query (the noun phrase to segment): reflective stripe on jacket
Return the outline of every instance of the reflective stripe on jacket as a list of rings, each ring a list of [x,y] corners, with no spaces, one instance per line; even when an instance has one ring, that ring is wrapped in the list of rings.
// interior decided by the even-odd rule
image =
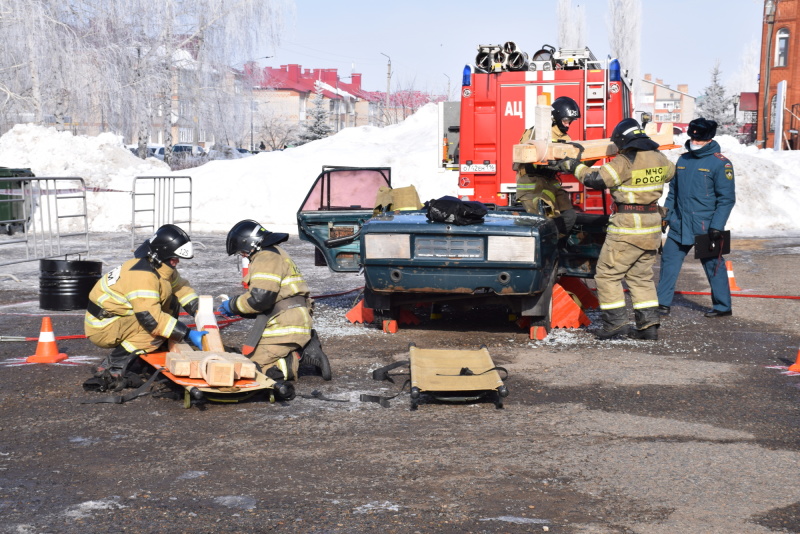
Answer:
[[[178,326],[178,320],[163,310],[173,296],[184,306],[197,299],[197,294],[179,274],[175,269],[165,263],[157,269],[153,268],[146,258],[128,260],[122,265],[103,275],[90,292],[88,299],[103,310],[105,317],[99,318],[87,311],[85,315],[85,329],[102,329],[121,317],[135,315],[144,328],[153,335],[182,341],[186,328],[182,325]]]
[[[246,293],[236,297],[234,304],[236,309],[246,314],[269,313],[276,302],[295,296],[310,297],[310,292],[308,286],[294,261],[281,247],[276,245],[264,249],[255,253],[250,259],[249,272],[242,278],[249,288]],[[261,337],[270,338],[270,343],[305,343],[311,334],[312,322],[309,307],[301,306],[282,311],[270,320]],[[266,302],[266,308],[257,309],[254,305]]]
[[[672,180],[675,173],[675,166],[663,154],[656,150],[629,150],[623,152],[608,163],[597,169],[581,165],[575,170],[575,175],[582,184],[589,174],[597,173],[610,191],[612,196],[617,203],[647,205],[656,202],[662,196],[664,184]],[[610,216],[606,239],[624,241],[646,250],[656,250],[661,243],[661,215],[657,213],[617,213]]]

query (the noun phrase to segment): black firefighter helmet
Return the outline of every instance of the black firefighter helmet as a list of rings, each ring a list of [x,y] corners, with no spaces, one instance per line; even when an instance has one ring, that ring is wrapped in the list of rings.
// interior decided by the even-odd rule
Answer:
[[[245,253],[250,256],[255,252],[269,246],[275,245],[288,240],[288,234],[270,232],[264,228],[261,224],[253,220],[242,220],[234,225],[229,232],[226,239],[226,250],[229,255],[240,253]]]
[[[563,96],[553,100],[551,115],[553,124],[557,126],[562,133],[566,134],[568,130],[568,126],[563,126],[562,119],[566,118],[570,119],[570,122],[580,118],[580,109],[577,103],[570,97]]]
[[[187,233],[178,226],[171,224],[167,224],[158,228],[152,237],[146,240],[138,247],[134,253],[135,258],[146,258],[158,268],[164,262],[172,258],[189,259],[193,258],[193,245]]]
[[[612,132],[611,140],[617,147],[620,151],[631,148],[642,150],[653,150],[657,149],[659,145],[650,139],[640,125],[639,122],[632,118],[626,118],[619,122]]]

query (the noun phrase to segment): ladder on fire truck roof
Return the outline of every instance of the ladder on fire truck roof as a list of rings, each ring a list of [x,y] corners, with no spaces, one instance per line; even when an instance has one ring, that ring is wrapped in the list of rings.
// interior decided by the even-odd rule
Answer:
[[[584,84],[582,114],[584,118],[584,135],[587,128],[602,128],[602,137],[607,137],[607,103],[609,79],[608,65],[606,61],[598,60],[587,47],[582,49],[560,49],[553,54],[554,59],[570,68],[577,66],[583,70],[584,76]],[[602,124],[593,124],[587,122],[590,115],[588,112],[589,108],[602,109]],[[603,81],[589,80],[589,73],[593,70],[604,71]],[[597,116],[594,112],[591,116]]]
[[[584,123],[584,131],[588,128],[602,128],[603,132],[602,137],[605,138],[609,136],[607,129],[607,103],[609,80],[609,75],[608,66],[605,61],[597,60],[593,57],[585,59],[584,78],[584,87],[583,116],[589,118],[588,108],[596,108],[602,110],[602,124],[591,124],[587,122]],[[602,70],[604,73],[603,80],[599,81],[589,81],[589,72],[593,69]]]

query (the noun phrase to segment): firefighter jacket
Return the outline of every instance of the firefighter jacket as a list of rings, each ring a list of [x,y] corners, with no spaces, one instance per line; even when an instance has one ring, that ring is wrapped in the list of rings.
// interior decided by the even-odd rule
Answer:
[[[178,342],[183,341],[188,331],[188,327],[177,319],[179,304],[192,315],[197,311],[198,295],[179,274],[177,270],[165,263],[156,269],[146,258],[129,260],[101,277],[90,292],[85,321],[85,330],[88,336],[102,330],[121,318],[134,316],[142,328],[152,336],[166,338]]]
[[[596,170],[581,163],[575,170],[575,176],[582,184],[586,180],[595,181],[599,178],[610,191],[617,206],[617,212],[610,216],[606,239],[613,241],[620,241],[632,244],[644,250],[656,250],[661,244],[661,215],[658,210],[657,200],[662,196],[664,184],[670,181],[675,173],[675,166],[662,154],[656,150],[633,150],[629,149],[622,152],[611,161]]]
[[[686,143],[687,153],[680,155],[676,165],[676,178],[671,182],[665,205],[668,210],[667,219],[670,228],[668,237],[684,245],[694,245],[696,235],[707,234],[710,227],[722,231],[735,204],[735,187],[734,170],[730,161],[720,153],[720,145],[714,140],[694,152],[690,147],[690,141]]]
[[[559,210],[563,210],[572,208],[571,202],[558,202],[557,195],[561,185],[557,175],[559,171],[540,165],[525,163],[518,165],[516,195],[517,201],[531,200],[535,197],[543,195],[549,203]],[[557,125],[553,125],[551,129],[551,138],[553,142],[570,142],[571,138],[560,130]],[[521,144],[533,138],[533,127],[524,131],[520,139]]]
[[[231,300],[231,312],[241,314],[264,314],[271,315],[275,307],[282,308],[281,302],[291,299],[293,303],[270,318],[262,334],[262,339],[267,339],[271,343],[296,343],[303,346],[311,336],[312,321],[310,313],[309,288],[294,261],[280,246],[275,245],[256,252],[251,256],[248,273],[243,277],[243,282],[248,286],[248,291]]]

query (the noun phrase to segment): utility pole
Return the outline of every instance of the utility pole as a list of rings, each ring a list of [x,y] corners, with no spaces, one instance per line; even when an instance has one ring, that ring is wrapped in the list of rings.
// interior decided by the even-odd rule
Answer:
[[[253,118],[255,103],[251,94],[250,109],[250,151],[253,152],[254,150],[254,123]]]
[[[387,81],[387,87],[385,99],[385,107],[384,114],[385,112],[384,122],[385,126],[389,124],[389,108],[390,96],[391,74],[391,58],[387,54],[381,53],[380,54],[385,56],[388,60]]]
[[[255,90],[254,85],[255,79],[253,75],[253,69],[252,64],[257,64],[256,62],[261,59],[267,59],[275,56],[263,56],[249,62],[247,63],[251,63],[249,76],[250,78],[249,86],[251,99],[250,102],[250,151],[254,152],[255,148],[254,139],[254,108],[256,107],[257,103],[254,98],[254,92]],[[261,80],[264,78],[259,78],[259,87]]]
[[[765,4],[765,21],[768,26],[766,58],[765,65],[765,76],[763,96],[762,115],[762,148],[767,149],[768,129],[769,123],[771,102],[769,97],[770,93],[770,79],[772,56],[772,48],[773,28],[775,21],[775,16],[776,6],[774,0],[768,0]]]
[[[451,85],[450,77],[445,72],[444,75],[447,79],[448,80],[447,87],[447,97],[446,101],[449,101],[450,99]]]

